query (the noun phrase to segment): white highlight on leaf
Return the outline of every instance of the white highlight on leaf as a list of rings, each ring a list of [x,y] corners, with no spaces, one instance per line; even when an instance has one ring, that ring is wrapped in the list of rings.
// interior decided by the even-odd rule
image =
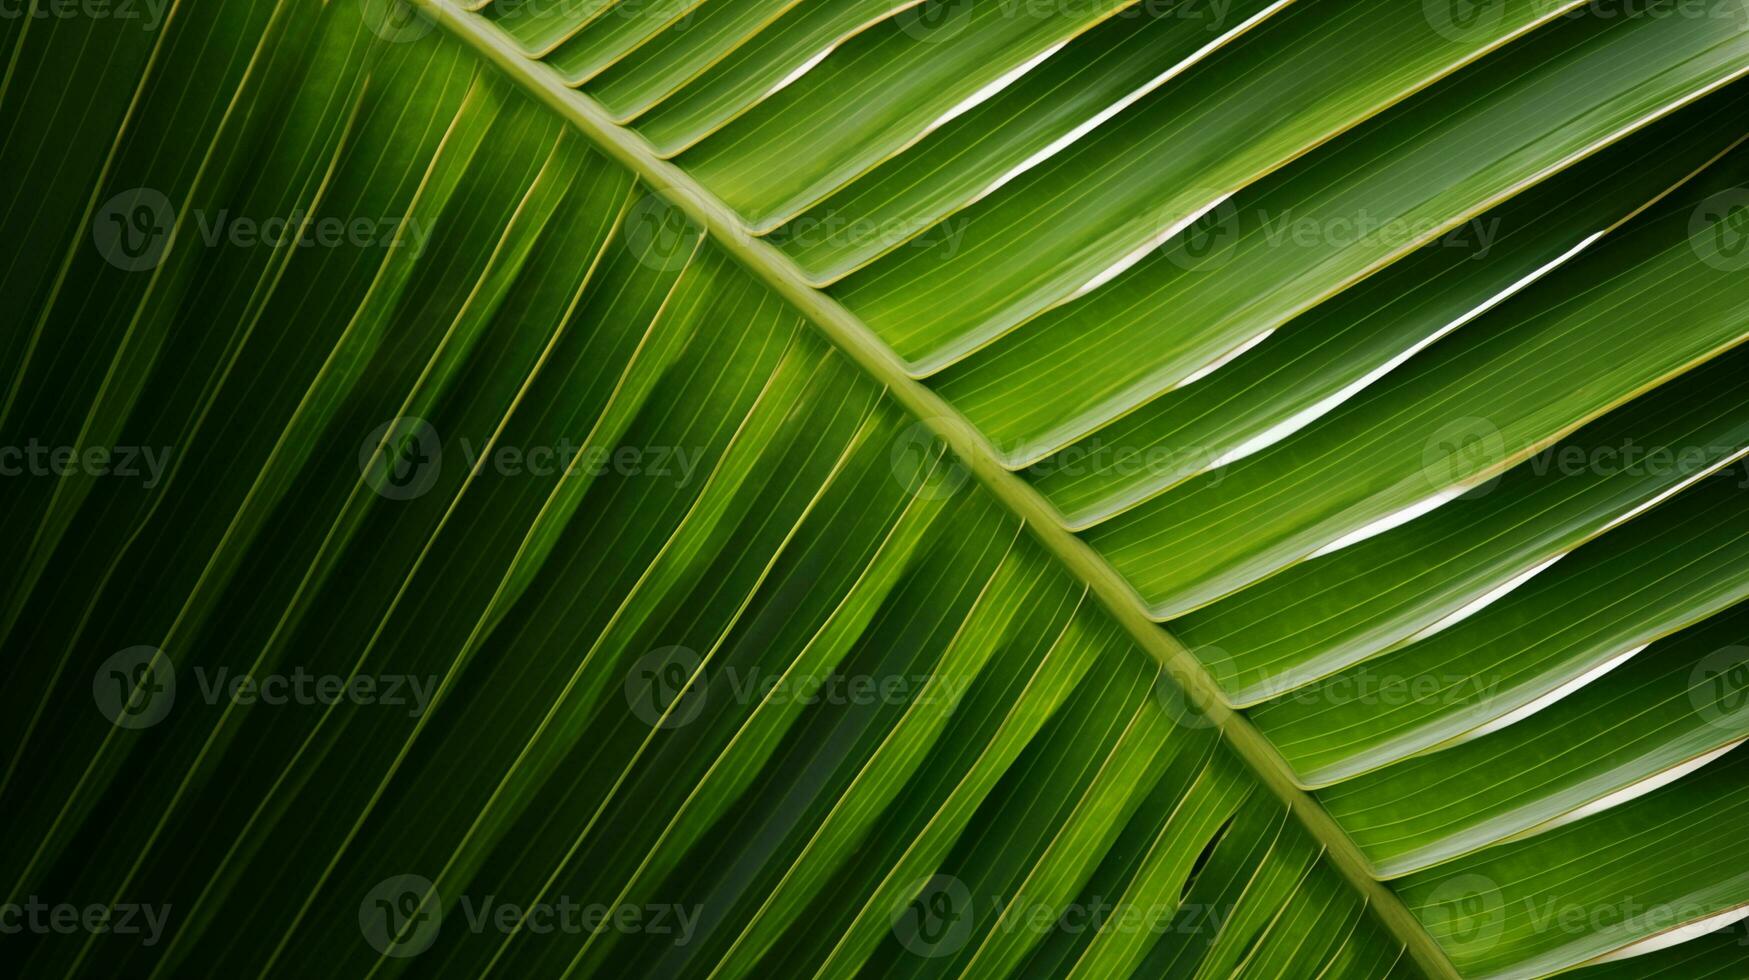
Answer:
[[[1467,733],[1459,739],[1446,745],[1455,745],[1470,741],[1510,726],[1556,703],[1601,677],[1646,648],[1645,644],[1628,650],[1596,666],[1530,702]]]
[[[1613,519],[1601,529],[1600,533],[1610,530],[1634,518],[1659,504],[1697,482],[1744,458],[1749,452],[1748,446],[1730,455],[1722,458],[1704,469],[1682,480],[1632,509]]]
[[[834,42],[812,56],[772,86],[761,96],[761,100],[768,98],[792,84],[813,69],[834,51],[838,45]]]
[[[1477,613],[1549,567],[1576,549],[1577,545],[1549,558],[1472,601],[1453,613],[1411,635],[1406,642],[1415,642],[1448,628]],[[1622,514],[1612,519],[1586,540],[1592,540],[1654,507],[1702,479],[1749,455],[1749,448],[1745,448],[1684,479]]]
[[[1048,47],[1030,59],[990,82],[963,100],[925,127],[921,135],[926,135],[989,99],[1019,79],[1067,45],[1065,39]]]
[[[1307,557],[1316,558],[1334,552],[1392,529],[1418,517],[1469,491],[1474,483],[1450,487],[1414,504],[1381,518],[1325,544]]]
[[[1065,299],[1064,303],[1074,300],[1104,285],[1134,265],[1160,245],[1169,240],[1207,213],[1230,198],[1231,192],[1220,195],[1191,214],[1177,221],[1150,238],[1101,272],[1095,275]]]
[[[1626,946],[1586,962],[1590,964],[1602,963],[1634,957],[1676,945],[1702,935],[1717,931],[1737,921],[1749,916],[1749,904],[1741,907],[1724,911]]]
[[[1368,372],[1358,379],[1246,440],[1218,457],[1210,469],[1239,460],[1284,439],[1327,414],[1427,347],[1496,306],[1566,262],[1603,236],[1605,232],[1600,231],[1585,238],[1575,246]]]
[[[1409,636],[1405,642],[1416,642],[1449,628],[1481,611],[1557,562],[1569,552],[1563,551],[1526,570],[1521,572],[1479,596],[1472,599],[1463,606]]]
[[[1339,538],[1319,548],[1307,557],[1317,558],[1384,532],[1426,513],[1468,491],[1474,483],[1451,488]],[[1599,535],[1624,523],[1652,508],[1702,479],[1748,456],[1749,447],[1745,447],[1684,479],[1612,520],[1598,531]],[[1487,479],[1494,479],[1499,474],[1491,474]]]
[[[1274,327],[1262,332],[1201,368],[1181,379],[1173,388],[1182,388],[1201,380],[1233,361],[1263,342],[1277,331]]]
[[[1317,558],[1389,530],[1430,511],[1467,491],[1470,484],[1450,489],[1347,534],[1319,548],[1307,557]],[[1651,509],[1699,481],[1749,456],[1749,447],[1745,447],[1672,485],[1654,496],[1611,520],[1586,539],[1592,540]],[[1487,594],[1481,604],[1471,608],[1467,606],[1454,618],[1449,617],[1413,635],[1410,640],[1417,640],[1445,628],[1478,611],[1541,571],[1574,549],[1568,549],[1509,582],[1500,590]],[[1231,460],[1223,456],[1215,465],[1222,465]]]
[[[1561,816],[1539,825],[1528,833],[1539,833],[1568,824],[1619,805],[1651,792],[1703,767],[1749,739],[1738,739],[1689,761],[1631,784]]]
[[[1278,0],[1271,5],[1196,51],[1186,58],[1150,80],[1037,151],[993,181],[969,201],[968,205],[984,198],[1015,178],[1054,156],[1062,150],[1148,94],[1201,61],[1234,38],[1239,36],[1294,0]]]

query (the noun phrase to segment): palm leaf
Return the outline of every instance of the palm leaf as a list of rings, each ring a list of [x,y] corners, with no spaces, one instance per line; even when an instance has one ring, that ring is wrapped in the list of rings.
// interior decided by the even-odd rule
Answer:
[[[1393,977],[1745,975],[1749,956],[1725,926],[1749,909],[1749,869],[1733,848],[1749,793],[1741,751],[1749,540],[1737,463],[1749,452],[1746,114],[1749,5],[1305,0],[1078,4],[583,0],[174,2],[129,21],[36,1],[4,25],[0,161],[8,182],[2,446],[13,551],[4,573],[6,924],[23,975]]]

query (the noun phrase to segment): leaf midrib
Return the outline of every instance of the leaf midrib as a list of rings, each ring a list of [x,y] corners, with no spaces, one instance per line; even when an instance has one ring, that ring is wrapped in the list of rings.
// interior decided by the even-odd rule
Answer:
[[[1037,540],[1093,592],[1107,611],[1187,695],[1191,704],[1215,721],[1229,745],[1259,779],[1288,806],[1350,884],[1359,891],[1387,927],[1431,977],[1458,978],[1450,960],[1395,893],[1377,879],[1365,857],[1316,800],[1298,785],[1289,766],[1254,726],[1225,700],[1211,676],[1186,648],[1148,616],[1142,597],[1089,546],[1064,528],[1043,496],[1002,464],[995,448],[946,401],[909,375],[903,363],[857,316],[809,284],[798,266],[777,248],[748,234],[737,216],[679,167],[661,158],[641,135],[613,123],[607,112],[585,93],[569,87],[550,67],[530,59],[477,17],[449,0],[409,0],[475,53],[501,70],[516,86],[573,125],[602,152],[632,172],[655,193],[704,228],[708,235],[750,272],[799,310],[833,344],[886,389],[892,398],[947,445],[981,485],[1024,521]]]

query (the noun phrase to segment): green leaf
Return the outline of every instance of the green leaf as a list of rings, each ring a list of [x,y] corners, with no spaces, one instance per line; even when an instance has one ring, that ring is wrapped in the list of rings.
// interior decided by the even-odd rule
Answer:
[[[1745,562],[1747,171],[1744,0],[1638,5],[1555,0],[792,3],[787,0],[280,0],[261,6],[185,0],[137,11],[33,2],[0,22],[5,241],[0,457],[12,556],[0,580],[8,848],[0,858],[0,942],[22,976],[1231,977],[1738,976],[1749,875],[1731,847],[1744,807]]]

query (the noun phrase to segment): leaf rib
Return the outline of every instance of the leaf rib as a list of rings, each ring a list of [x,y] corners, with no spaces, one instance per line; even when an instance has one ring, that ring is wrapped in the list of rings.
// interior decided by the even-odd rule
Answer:
[[[889,391],[895,401],[950,447],[979,483],[1025,523],[1039,542],[1091,590],[1109,613],[1140,646],[1162,664],[1196,707],[1217,723],[1231,747],[1266,786],[1288,805],[1307,832],[1322,846],[1344,878],[1372,904],[1380,919],[1431,977],[1458,978],[1451,961],[1396,894],[1376,880],[1366,859],[1320,804],[1298,785],[1285,761],[1251,723],[1224,700],[1210,675],[1185,647],[1151,620],[1139,595],[1101,557],[1057,521],[1054,510],[1037,491],[1005,467],[992,445],[963,421],[955,408],[912,377],[899,357],[843,306],[814,288],[793,261],[774,246],[751,236],[734,213],[677,166],[662,158],[644,137],[615,125],[610,115],[590,97],[573,89],[550,67],[529,61],[507,38],[497,35],[452,0],[410,0],[416,6],[522,89],[575,127],[607,156],[624,166],[695,223],[751,273],[796,307],[835,346]]]

